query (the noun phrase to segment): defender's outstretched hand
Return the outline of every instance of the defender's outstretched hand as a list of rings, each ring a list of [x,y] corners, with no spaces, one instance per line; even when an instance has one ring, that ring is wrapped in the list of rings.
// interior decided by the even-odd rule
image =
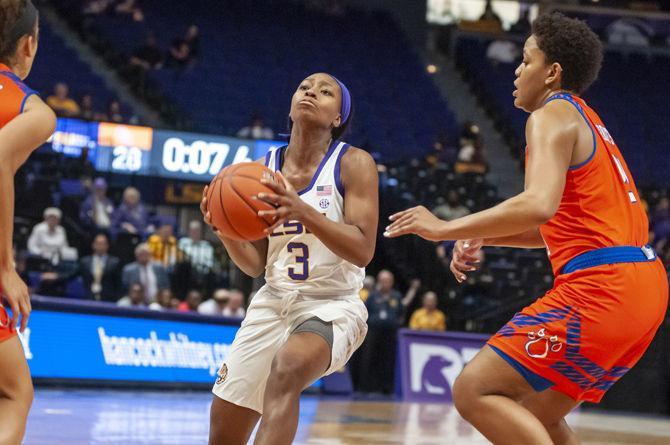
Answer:
[[[442,240],[440,233],[441,228],[446,222],[437,218],[427,209],[423,206],[417,206],[395,214],[388,218],[393,222],[385,228],[384,237],[393,238],[408,234],[415,234],[425,239],[432,241],[438,241]]]
[[[483,239],[474,239],[472,240],[458,240],[453,248],[452,259],[450,265],[450,269],[459,283],[463,282],[467,277],[466,272],[471,272],[476,270],[479,265],[479,260],[477,254],[483,245]]]

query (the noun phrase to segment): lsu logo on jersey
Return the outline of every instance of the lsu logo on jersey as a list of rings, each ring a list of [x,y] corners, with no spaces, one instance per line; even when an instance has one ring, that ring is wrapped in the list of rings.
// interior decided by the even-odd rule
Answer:
[[[293,235],[312,234],[303,224],[298,221],[288,221],[283,224],[275,229],[269,237],[274,237],[288,235]],[[327,217],[325,213],[321,213],[325,217]],[[330,203],[328,201],[327,207]]]

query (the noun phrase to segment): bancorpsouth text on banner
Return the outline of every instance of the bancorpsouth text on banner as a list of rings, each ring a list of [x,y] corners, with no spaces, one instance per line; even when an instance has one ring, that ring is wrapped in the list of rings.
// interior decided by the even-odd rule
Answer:
[[[112,380],[147,382],[213,383],[218,370],[228,353],[238,327],[234,326],[155,319],[40,310],[33,310],[28,329],[20,336],[32,376],[38,378]]]
[[[402,329],[399,333],[400,382],[403,399],[407,401],[441,403],[452,401],[452,390],[454,382],[464,367],[479,351],[490,336],[486,335],[454,332],[430,332]]]

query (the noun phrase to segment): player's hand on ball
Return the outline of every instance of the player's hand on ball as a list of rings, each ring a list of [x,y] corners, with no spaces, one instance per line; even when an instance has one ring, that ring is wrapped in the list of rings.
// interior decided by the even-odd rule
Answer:
[[[203,196],[200,205],[200,209],[203,216],[204,222],[208,225],[213,229],[216,230],[213,226],[212,224],[211,215],[208,209],[207,199],[207,195],[208,187],[210,186],[205,186],[204,190],[203,191]]]
[[[455,245],[453,250],[451,263],[450,264],[450,269],[459,283],[463,282],[467,277],[466,272],[471,272],[477,270],[480,261],[477,254],[483,245],[483,239],[474,239],[472,240],[458,240]]]
[[[274,193],[260,193],[255,197],[277,208],[270,210],[261,210],[257,213],[259,217],[264,217],[268,216],[272,218],[274,222],[273,226],[264,231],[268,234],[272,233],[276,227],[281,226],[285,221],[296,220],[301,221],[303,216],[308,208],[308,206],[300,197],[293,187],[280,172],[275,172],[274,178],[269,176],[261,178],[261,183],[272,189]]]
[[[384,237],[393,238],[408,234],[415,234],[425,239],[433,241],[438,241],[442,239],[438,231],[444,222],[433,215],[429,210],[422,206],[418,206],[395,214],[388,218],[393,222],[385,228]]]
[[[0,272],[0,304],[2,304],[2,296],[6,300],[12,312],[11,327],[12,330],[16,329],[20,317],[20,331],[23,333],[27,325],[31,310],[31,305],[30,296],[26,285],[14,269]]]
[[[210,186],[205,186],[203,193],[203,197],[200,204],[200,209],[203,216],[204,221],[221,240],[222,236],[220,233],[212,223],[211,214],[208,209],[207,195],[208,187]]]

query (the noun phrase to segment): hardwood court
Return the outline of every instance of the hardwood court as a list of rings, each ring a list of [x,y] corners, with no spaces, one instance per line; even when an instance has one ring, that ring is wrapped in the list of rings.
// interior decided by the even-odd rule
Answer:
[[[203,445],[207,443],[210,396],[209,392],[161,392],[72,390],[49,390],[37,389],[24,445],[59,445],[140,444]],[[295,443],[306,445],[419,445],[484,444],[489,443],[460,418],[452,406],[323,399],[315,397],[303,397],[300,427]],[[583,412],[571,415],[569,422],[578,429],[586,445],[670,445],[670,419],[651,418]]]

